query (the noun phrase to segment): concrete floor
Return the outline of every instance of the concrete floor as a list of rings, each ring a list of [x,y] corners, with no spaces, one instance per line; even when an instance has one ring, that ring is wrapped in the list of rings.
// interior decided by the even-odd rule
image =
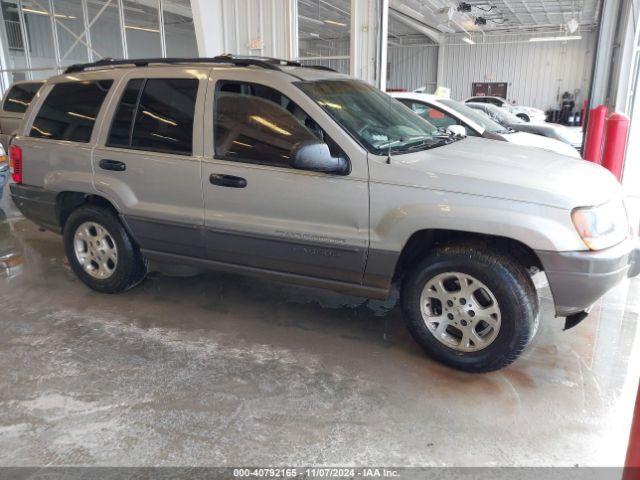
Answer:
[[[471,375],[449,370],[424,356],[405,331],[396,301],[378,302],[316,290],[215,273],[185,279],[155,275],[130,292],[112,297],[91,292],[73,276],[64,258],[60,237],[39,231],[12,209],[6,193],[1,205],[0,242],[0,278],[0,466],[11,465],[373,465],[620,465],[623,460],[640,368],[639,281],[626,282],[607,295],[584,323],[566,333],[552,316],[549,290],[541,288],[543,325],[533,345],[515,365],[493,374]]]

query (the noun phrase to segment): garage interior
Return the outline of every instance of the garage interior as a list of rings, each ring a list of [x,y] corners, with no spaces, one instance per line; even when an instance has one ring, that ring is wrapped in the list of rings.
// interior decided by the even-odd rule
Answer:
[[[385,301],[213,271],[192,276],[154,273],[137,287],[119,295],[104,295],[88,289],[73,274],[58,235],[41,229],[18,212],[6,185],[0,207],[0,467],[45,466],[214,466],[575,467],[622,467],[625,463],[640,374],[640,279],[625,279],[594,305],[585,321],[565,332],[563,318],[556,318],[552,295],[544,272],[533,276],[540,300],[540,328],[523,357],[505,369],[481,375],[455,371],[425,356],[404,327],[397,287]],[[622,181],[636,235],[639,224],[640,194],[640,1],[634,0],[189,0],[0,0],[0,87],[3,97],[15,81],[47,79],[71,65],[105,58],[212,57],[224,53],[291,59],[306,65],[321,65],[358,78],[388,92],[442,92],[459,102],[499,83],[508,102],[552,112],[561,110],[565,92],[571,95],[573,120],[569,127],[582,135],[589,111],[600,104],[630,119]]]

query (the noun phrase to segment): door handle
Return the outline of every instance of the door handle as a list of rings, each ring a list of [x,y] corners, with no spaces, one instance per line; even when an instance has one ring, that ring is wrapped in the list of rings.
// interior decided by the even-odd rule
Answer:
[[[247,186],[247,182],[245,178],[230,175],[216,174],[211,174],[209,178],[211,184],[221,186],[235,188],[244,188]]]
[[[122,162],[114,160],[106,159],[102,159],[99,163],[100,168],[105,170],[118,171],[126,171],[126,164]]]

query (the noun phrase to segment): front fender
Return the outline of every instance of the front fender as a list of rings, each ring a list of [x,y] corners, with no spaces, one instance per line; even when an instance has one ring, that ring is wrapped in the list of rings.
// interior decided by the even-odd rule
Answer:
[[[559,251],[586,250],[571,221],[570,210],[517,201],[451,192],[437,191],[419,188],[410,188],[393,185],[371,183],[371,236],[369,260],[367,264],[367,278],[375,278],[377,282],[390,282],[398,257],[409,239],[415,232],[428,229],[447,230],[502,237],[518,241],[534,250]]]

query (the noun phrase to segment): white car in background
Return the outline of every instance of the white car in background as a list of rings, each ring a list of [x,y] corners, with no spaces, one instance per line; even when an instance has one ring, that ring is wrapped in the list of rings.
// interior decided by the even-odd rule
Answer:
[[[465,103],[471,102],[492,104],[505,109],[509,111],[521,119],[527,122],[531,121],[534,122],[546,122],[546,115],[543,110],[536,108],[511,104],[504,98],[492,96],[474,96],[465,100]]]
[[[467,135],[508,142],[524,146],[537,147],[574,158],[581,158],[579,152],[569,144],[550,138],[539,135],[524,132],[520,132],[504,127],[482,112],[471,108],[461,102],[429,94],[410,92],[393,92],[389,94],[400,101],[434,126],[444,131],[460,131],[462,127]]]

